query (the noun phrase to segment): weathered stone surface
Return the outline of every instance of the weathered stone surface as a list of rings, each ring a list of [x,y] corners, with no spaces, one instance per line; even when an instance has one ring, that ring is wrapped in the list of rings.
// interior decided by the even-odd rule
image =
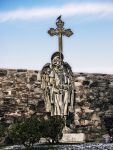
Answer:
[[[17,72],[27,72],[27,70],[25,69],[17,69]]]
[[[8,75],[7,74],[7,70],[1,69],[0,70],[0,77]]]
[[[70,134],[66,133],[68,134],[63,134],[63,136],[60,142],[63,143],[84,143],[85,141],[85,134],[81,133],[75,133],[77,134],[73,133],[68,133]]]

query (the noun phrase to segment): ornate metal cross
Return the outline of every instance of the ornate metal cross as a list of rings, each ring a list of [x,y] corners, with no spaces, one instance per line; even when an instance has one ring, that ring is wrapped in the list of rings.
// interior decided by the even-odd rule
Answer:
[[[57,19],[56,24],[57,28],[56,29],[52,28],[51,27],[49,31],[48,29],[48,33],[50,36],[54,36],[54,35],[58,36],[58,38],[59,52],[62,53],[63,51],[62,37],[63,36],[71,37],[70,36],[74,33],[70,30],[72,29],[65,29],[64,27],[64,23],[61,19],[61,17],[60,15]]]

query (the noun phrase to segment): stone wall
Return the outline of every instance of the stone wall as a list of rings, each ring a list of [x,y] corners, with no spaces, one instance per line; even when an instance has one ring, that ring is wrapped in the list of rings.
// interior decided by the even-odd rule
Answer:
[[[88,139],[94,139],[99,138],[100,134],[104,134],[106,132],[104,127],[103,118],[106,116],[112,116],[113,114],[113,75],[99,74],[80,73],[76,73],[74,74],[75,78],[76,96],[76,100],[75,117],[74,121],[76,125],[76,132],[79,133],[83,132],[87,134]],[[41,89],[41,83],[40,72],[36,70],[6,69],[0,69],[0,119],[2,123],[5,122],[3,123],[9,124],[13,122],[15,118],[23,116],[29,116],[35,113],[39,115],[43,115],[45,112],[44,102],[43,97],[43,92]]]
[[[106,129],[104,125],[104,118],[113,116],[113,75],[99,74],[94,74],[78,73],[80,74],[75,74],[75,80],[76,92],[76,96],[75,123],[78,124],[77,132],[84,132],[88,136],[88,140],[90,139],[92,142],[94,139],[98,141],[98,139],[102,137],[106,132]]]
[[[44,103],[42,99],[42,93],[43,91],[41,89],[40,73],[39,71],[25,70],[17,69],[19,70],[12,70],[14,69],[6,70],[2,70],[1,68],[0,73],[0,120],[8,124],[9,122],[9,124],[17,117],[23,116],[27,116],[31,115],[35,113],[39,113],[40,114],[44,112]]]

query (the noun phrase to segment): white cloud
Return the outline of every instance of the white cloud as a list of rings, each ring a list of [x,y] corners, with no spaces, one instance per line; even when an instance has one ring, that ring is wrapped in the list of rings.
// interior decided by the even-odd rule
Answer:
[[[111,2],[107,3],[78,3],[68,4],[63,6],[57,7],[41,7],[25,9],[19,9],[11,11],[4,12],[0,12],[0,22],[3,22],[15,20],[22,20],[39,19],[44,19],[50,17],[59,16],[57,15],[61,14],[65,16],[83,15],[87,15],[89,16],[93,15],[105,17],[113,16],[113,3],[109,3]]]

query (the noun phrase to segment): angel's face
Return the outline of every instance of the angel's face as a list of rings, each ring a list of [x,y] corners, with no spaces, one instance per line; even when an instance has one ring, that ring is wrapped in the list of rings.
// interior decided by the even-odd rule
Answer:
[[[55,56],[52,61],[52,64],[55,66],[59,67],[61,62],[60,59],[60,57],[59,56]]]
[[[47,68],[47,74],[50,74],[50,68]]]

